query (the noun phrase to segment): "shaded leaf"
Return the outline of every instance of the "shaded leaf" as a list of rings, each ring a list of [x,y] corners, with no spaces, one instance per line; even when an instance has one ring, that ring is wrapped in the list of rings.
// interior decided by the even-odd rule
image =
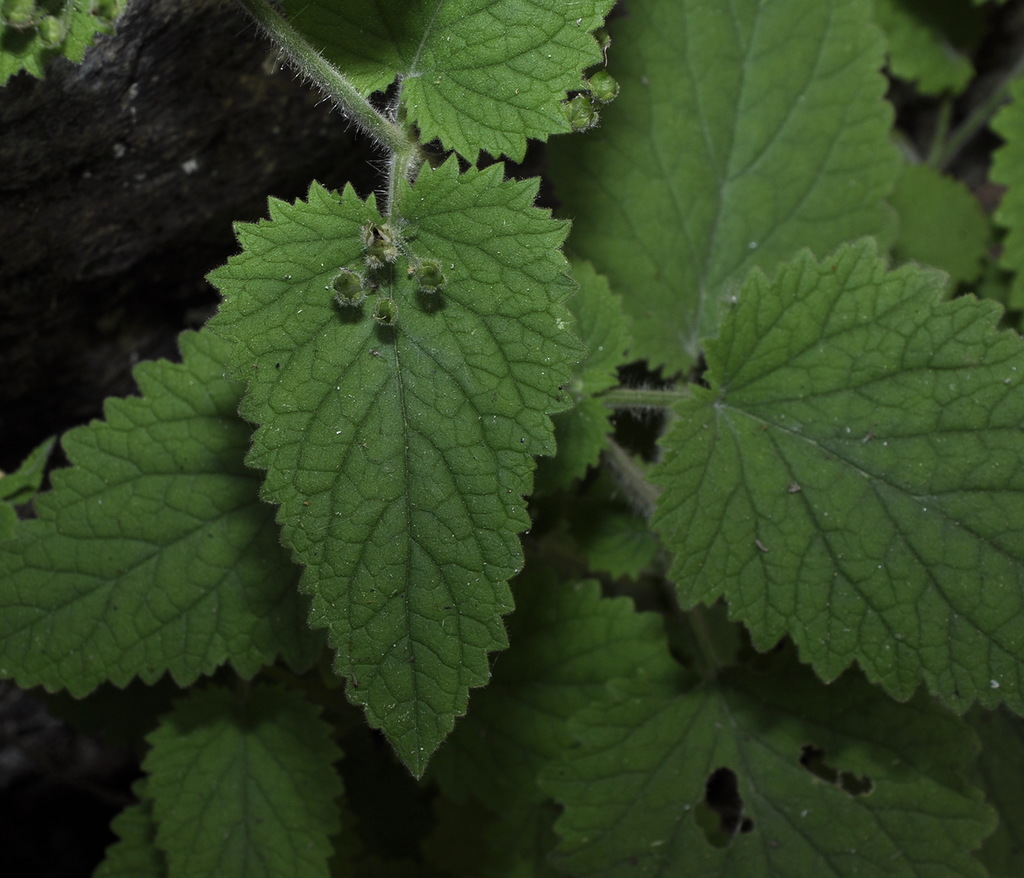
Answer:
[[[56,441],[55,436],[45,440],[32,450],[15,472],[0,474],[0,499],[16,505],[30,501],[39,490],[45,473],[45,467]]]
[[[714,681],[632,679],[613,684],[608,702],[585,709],[572,722],[580,744],[547,770],[541,783],[566,808],[555,829],[562,837],[557,866],[575,876],[752,876],[768,878],[870,875],[964,878],[986,874],[969,853],[992,828],[992,815],[977,790],[966,788],[959,776],[973,749],[970,729],[921,696],[905,705],[895,703],[854,674],[826,686],[784,656],[767,673],[741,669],[724,672]]]
[[[496,659],[493,680],[487,689],[475,696],[472,707],[435,758],[432,769],[447,794],[459,800],[471,795],[498,813],[509,812],[524,802],[540,802],[545,798],[534,782],[539,771],[572,742],[567,725],[571,715],[602,696],[607,681],[637,669],[649,674],[674,667],[658,615],[637,613],[628,598],[603,599],[596,581],[561,583],[552,576],[524,576],[516,581],[517,610],[510,625],[511,648]]]
[[[32,450],[16,471],[9,473],[0,472],[0,540],[8,539],[14,535],[18,520],[14,506],[30,502],[40,488],[44,476],[46,463],[56,441],[56,437],[51,437]]]
[[[114,818],[110,826],[119,838],[107,848],[104,859],[93,873],[93,878],[165,878],[168,874],[166,858],[156,845],[156,827],[152,814],[151,805],[147,800],[128,806]],[[144,783],[136,783],[135,790],[144,789]]]
[[[898,157],[889,140],[892,111],[882,98],[887,84],[879,72],[884,47],[878,31],[870,24],[870,5],[862,0],[709,3],[702,0],[652,0],[631,6],[629,17],[613,20],[609,70],[621,85],[620,97],[603,112],[601,126],[583,138],[561,139],[550,146],[556,191],[574,222],[571,247],[607,277],[633,318],[637,357],[674,370],[690,367],[699,353],[701,339],[715,333],[726,301],[753,265],[771,269],[806,246],[821,252],[864,233],[888,237],[892,223],[883,202],[898,173]]]
[[[591,570],[605,572],[616,578],[624,576],[637,577],[654,562],[659,546],[658,541],[645,520],[635,514],[608,504],[606,508],[591,509],[591,513],[585,520],[577,522],[573,534],[580,550],[585,555]]]
[[[995,711],[972,710],[967,719],[981,739],[982,749],[977,760],[975,780],[985,792],[989,802],[996,810],[999,820],[997,829],[986,841],[977,856],[993,878],[1015,878],[1024,872],[1024,799],[1020,779],[1024,774],[1024,720],[1003,708]]]
[[[610,422],[611,411],[594,396],[618,383],[617,368],[624,363],[631,342],[628,317],[623,313],[621,299],[612,293],[606,280],[595,272],[591,263],[573,263],[572,275],[580,287],[568,304],[576,319],[580,335],[589,352],[577,368],[575,377],[569,389],[577,401],[573,409],[556,415],[554,419],[557,454],[552,458],[542,458],[538,464],[537,482],[538,490],[551,491],[567,487],[576,479],[585,475],[588,467],[596,465],[612,430]]]
[[[330,740],[331,727],[319,718],[319,711],[299,695],[274,686],[258,685],[238,693],[217,686],[189,692],[148,738],[152,748],[142,764],[148,775],[146,791],[157,824],[156,843],[166,854],[170,877],[260,878],[327,875],[331,836],[340,829],[336,801],[343,789],[332,764],[342,755]]]
[[[1008,188],[995,214],[996,221],[1008,230],[1003,245],[1001,263],[1004,268],[1015,273],[1012,289],[1007,305],[1018,310],[1024,309],[1024,76],[1012,82],[1009,90],[1011,101],[997,114],[992,123],[993,130],[1007,141],[994,155],[990,176],[993,181]]]
[[[893,247],[893,256],[899,261],[916,261],[937,267],[949,273],[954,282],[971,282],[979,276],[991,233],[990,223],[973,194],[960,182],[923,165],[906,165],[890,200],[900,216],[900,230]]]
[[[959,2],[934,2],[930,0],[874,0],[875,19],[886,34],[888,42],[889,70],[895,76],[914,83],[920,94],[937,95],[947,92],[959,93],[964,90],[976,71],[970,57],[984,34],[985,13]]]

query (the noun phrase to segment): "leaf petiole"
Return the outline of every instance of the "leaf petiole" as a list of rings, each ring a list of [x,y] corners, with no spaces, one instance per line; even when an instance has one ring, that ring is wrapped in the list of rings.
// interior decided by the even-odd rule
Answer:
[[[644,470],[637,464],[626,450],[612,439],[602,457],[609,467],[616,481],[636,509],[645,519],[649,520],[654,511],[659,489],[647,480]]]
[[[419,165],[417,145],[398,124],[389,119],[364,98],[342,73],[321,55],[288,21],[278,14],[267,0],[237,0],[279,48],[285,53],[290,63],[329,96],[341,112],[382,147],[411,172]]]
[[[667,408],[676,403],[690,398],[690,392],[686,387],[680,388],[653,389],[645,388],[628,388],[618,387],[596,396],[605,405],[612,408]]]

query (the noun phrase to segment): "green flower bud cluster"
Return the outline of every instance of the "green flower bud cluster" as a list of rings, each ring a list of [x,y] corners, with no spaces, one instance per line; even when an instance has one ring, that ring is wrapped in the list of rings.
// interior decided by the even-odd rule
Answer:
[[[396,235],[392,227],[386,223],[381,224],[367,224],[362,227],[361,235],[366,264],[369,269],[376,270],[395,263],[399,254]]]
[[[437,260],[427,259],[410,268],[410,274],[414,276],[418,283],[420,292],[430,295],[437,295],[442,289],[446,280],[440,264]]]
[[[334,299],[341,307],[358,307],[365,299],[367,294],[365,277],[361,273],[342,267],[333,280],[331,286],[334,292]]]
[[[397,323],[398,315],[398,306],[394,299],[390,297],[379,297],[376,302],[373,314],[374,319],[383,326],[389,327],[393,326]]]
[[[40,40],[47,48],[58,48],[66,40],[68,29],[68,17],[72,4],[71,0],[65,1],[63,10],[51,12],[35,0],[0,0],[0,23],[16,31],[26,31],[35,29]],[[112,15],[117,12],[116,5]]]
[[[6,25],[17,30],[27,29],[38,25],[45,13],[37,7],[35,0],[1,0],[0,5],[0,19]]]
[[[611,38],[603,28],[594,33],[604,57],[604,66],[584,81],[582,89],[562,103],[563,111],[573,132],[583,132],[596,127],[599,122],[599,111],[601,106],[614,100],[619,92],[619,85],[606,69],[608,49],[611,45]]]
[[[361,271],[346,267],[339,268],[326,289],[332,291],[335,303],[343,309],[354,309],[362,306],[370,292],[392,286],[394,281],[394,265],[403,249],[395,230],[387,223],[367,223],[360,229],[365,268]],[[431,296],[439,295],[447,282],[439,260],[429,258],[421,260],[407,253],[410,262],[407,273],[416,283],[420,293]],[[380,294],[373,303],[372,317],[383,326],[392,327],[397,325],[398,305],[393,297]]]

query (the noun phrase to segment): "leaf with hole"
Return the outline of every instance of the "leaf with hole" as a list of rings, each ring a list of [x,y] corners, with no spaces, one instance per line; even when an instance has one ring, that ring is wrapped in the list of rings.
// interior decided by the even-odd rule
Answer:
[[[993,828],[992,814],[978,790],[968,788],[959,777],[974,748],[970,729],[922,696],[900,706],[853,673],[826,687],[787,655],[773,656],[760,670],[734,669],[701,683],[679,672],[656,680],[636,679],[612,683],[607,701],[577,713],[572,725],[579,743],[543,773],[541,783],[565,809],[555,828],[562,838],[554,863],[572,875],[611,878],[647,874],[678,878],[722,876],[851,876],[856,875],[982,877],[986,872],[969,854]]]

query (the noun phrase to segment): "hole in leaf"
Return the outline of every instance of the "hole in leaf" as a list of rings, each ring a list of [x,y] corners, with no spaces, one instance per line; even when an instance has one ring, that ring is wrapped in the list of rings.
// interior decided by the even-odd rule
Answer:
[[[812,745],[804,745],[801,751],[800,764],[816,777],[825,782],[838,787],[851,796],[866,795],[873,790],[873,782],[870,777],[865,775],[858,777],[851,772],[839,771],[828,764],[825,757],[825,751]]]
[[[722,766],[711,773],[706,783],[704,800],[695,808],[695,819],[710,844],[717,848],[723,848],[729,845],[736,835],[751,832],[754,827],[754,820],[743,815],[743,803],[738,791],[737,777],[733,771]]]

